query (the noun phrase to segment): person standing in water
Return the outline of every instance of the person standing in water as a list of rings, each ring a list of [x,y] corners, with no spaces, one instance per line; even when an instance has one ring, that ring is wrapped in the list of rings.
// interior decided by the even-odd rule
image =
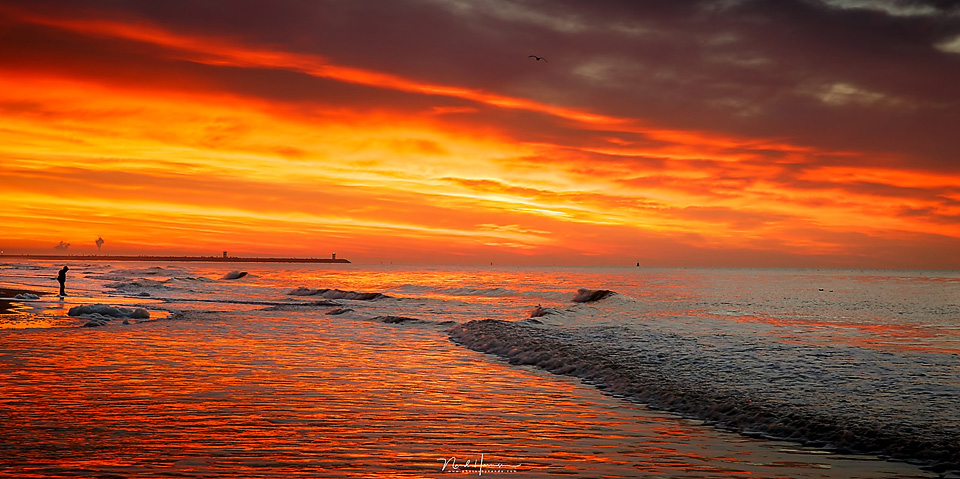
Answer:
[[[60,285],[60,291],[59,296],[65,296],[65,288],[66,274],[68,270],[68,266],[64,266],[58,273],[57,279]]]

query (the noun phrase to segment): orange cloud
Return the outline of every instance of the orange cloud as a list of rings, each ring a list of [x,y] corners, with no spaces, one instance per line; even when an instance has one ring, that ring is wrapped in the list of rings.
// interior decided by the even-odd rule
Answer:
[[[9,67],[0,78],[0,104],[5,120],[0,132],[0,192],[9,244],[53,244],[103,236],[128,251],[206,252],[246,247],[250,253],[314,254],[318,248],[357,253],[353,259],[484,261],[618,262],[726,264],[731,260],[761,264],[801,264],[811,256],[833,264],[845,255],[863,254],[861,264],[884,265],[879,242],[862,238],[903,238],[905,251],[959,239],[957,179],[895,167],[857,166],[865,153],[826,151],[778,140],[661,128],[646,119],[620,117],[336,64],[321,56],[248,46],[234,40],[184,34],[141,23],[46,17],[8,8],[5,13],[22,21],[85,36],[151,45],[170,58],[211,67],[286,71],[379,91],[400,91],[423,100],[416,110],[399,103],[368,106],[274,99],[167,80],[134,84],[51,65]],[[516,110],[536,115],[549,140],[522,140],[530,126],[516,119]]]

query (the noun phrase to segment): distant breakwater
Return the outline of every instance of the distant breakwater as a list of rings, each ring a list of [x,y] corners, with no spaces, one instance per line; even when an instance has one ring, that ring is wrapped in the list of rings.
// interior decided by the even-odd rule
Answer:
[[[49,261],[94,261],[98,262],[117,261],[162,262],[205,262],[228,263],[352,263],[348,260],[340,258],[294,258],[272,257],[233,257],[211,256],[158,256],[106,255],[7,255],[0,255],[0,261],[21,259]]]

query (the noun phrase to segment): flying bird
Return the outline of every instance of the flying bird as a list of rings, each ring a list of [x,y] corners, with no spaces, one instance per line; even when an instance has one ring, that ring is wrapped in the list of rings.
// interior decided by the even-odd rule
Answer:
[[[534,55],[529,55],[528,58],[535,58],[536,61],[541,61],[547,62],[547,59]]]

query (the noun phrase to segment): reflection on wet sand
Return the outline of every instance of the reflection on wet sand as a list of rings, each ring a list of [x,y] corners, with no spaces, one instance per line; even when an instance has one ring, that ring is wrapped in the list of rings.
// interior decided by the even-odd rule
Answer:
[[[0,287],[0,315],[5,314],[13,314],[19,311],[23,306],[24,296],[34,299],[38,298],[42,293],[30,290],[20,288]]]
[[[114,474],[123,477],[366,477],[377,474],[412,477],[436,477],[450,457],[517,466],[516,477],[634,477],[640,475],[671,477],[934,477],[904,464],[824,455],[773,442],[726,434],[667,414],[649,411],[603,394],[571,379],[508,365],[448,342],[441,328],[427,324],[393,326],[286,311],[261,311],[254,313],[192,313],[173,321],[158,321],[104,329],[36,329],[0,336],[0,477]]]

